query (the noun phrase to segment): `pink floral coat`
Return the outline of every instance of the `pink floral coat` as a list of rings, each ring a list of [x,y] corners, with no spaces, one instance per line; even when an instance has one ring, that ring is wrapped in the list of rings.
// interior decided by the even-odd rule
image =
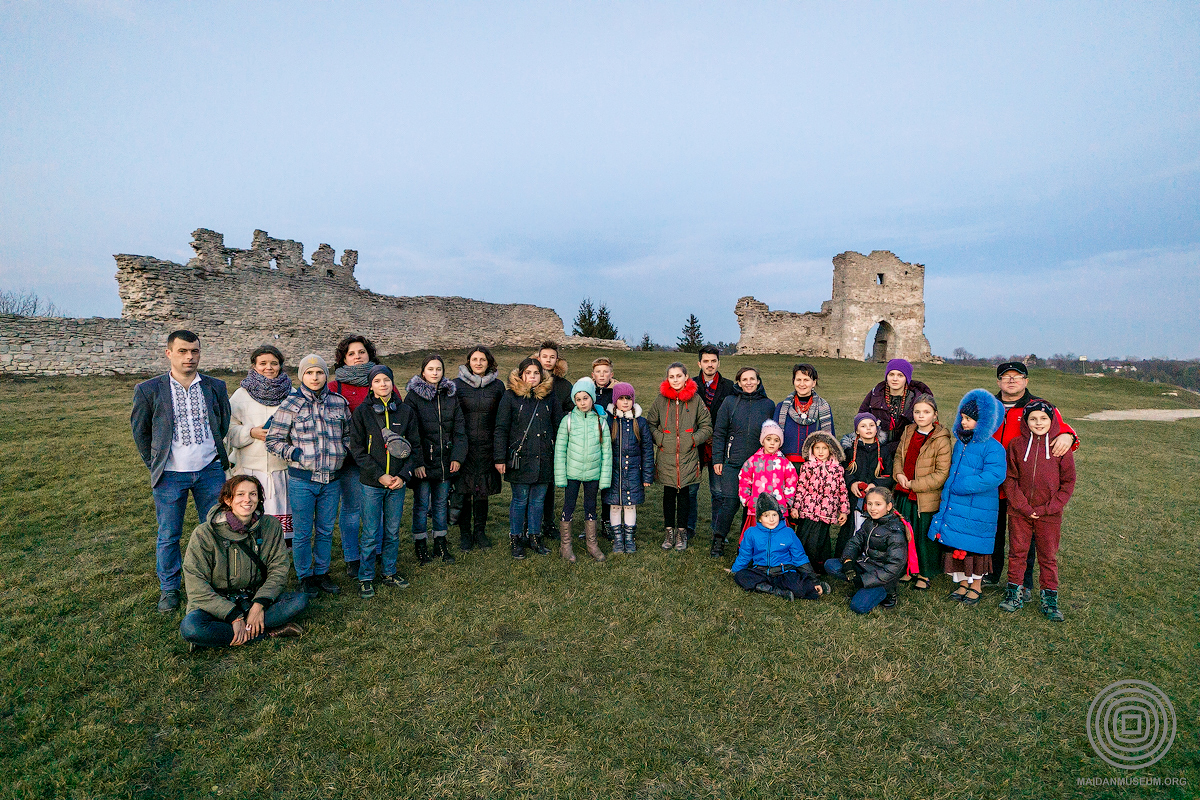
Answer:
[[[773,455],[767,455],[761,448],[744,463],[739,472],[739,499],[754,513],[756,498],[763,492],[770,492],[785,509],[795,496],[797,485],[797,473],[789,460],[780,451]]]
[[[825,461],[817,461],[810,458],[798,466],[799,475],[797,488],[790,510],[802,518],[831,524],[836,523],[839,516],[850,512],[843,468],[836,458],[830,458]]]

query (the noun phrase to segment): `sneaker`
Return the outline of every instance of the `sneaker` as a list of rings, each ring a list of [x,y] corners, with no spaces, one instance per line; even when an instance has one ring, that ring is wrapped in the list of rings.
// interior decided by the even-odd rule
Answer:
[[[382,584],[391,588],[402,589],[409,587],[409,582],[403,577],[398,574],[394,574],[392,575],[384,575],[381,580]]]
[[[999,604],[1000,610],[1007,612],[1014,612],[1018,611],[1023,607],[1025,600],[1025,589],[1015,584],[1010,583],[1007,585],[1005,597]]]
[[[312,576],[313,581],[319,591],[329,594],[338,594],[341,588],[326,574]]]
[[[1059,622],[1064,621],[1064,616],[1058,606],[1058,594],[1057,590],[1051,590],[1043,589],[1041,592],[1041,613],[1050,621]]]
[[[884,600],[880,602],[880,607],[884,609],[893,609],[896,607],[898,600],[898,596],[896,592],[891,592],[885,596]]]
[[[179,590],[164,590],[160,592],[160,598],[158,602],[157,609],[158,613],[169,613],[177,610],[180,605],[180,594]]]
[[[361,581],[359,590],[360,598],[365,599],[371,599],[375,594],[375,589],[372,581]]]

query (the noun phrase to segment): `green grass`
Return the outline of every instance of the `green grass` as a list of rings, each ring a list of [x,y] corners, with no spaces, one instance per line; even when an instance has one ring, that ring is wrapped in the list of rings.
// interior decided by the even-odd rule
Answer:
[[[707,488],[701,491],[700,544],[683,554],[661,552],[661,492],[655,486],[640,516],[641,546],[637,555],[569,566],[554,556],[513,563],[504,546],[460,556],[457,565],[417,568],[405,542],[401,567],[412,588],[362,602],[344,577],[342,597],[320,600],[301,621],[309,633],[301,640],[190,654],[177,635],[179,618],[155,613],[154,516],[147,477],[127,428],[133,378],[1,381],[0,443],[0,797],[498,797],[775,798],[1192,797],[1200,784],[1198,749],[1196,531],[1200,526],[1200,422],[1080,422],[1079,484],[1065,523],[1060,561],[1065,624],[1051,625],[1032,606],[1013,616],[999,613],[994,589],[974,609],[944,602],[945,576],[926,594],[903,590],[896,611],[855,617],[841,598],[791,604],[741,591],[707,552]],[[1084,729],[1088,705],[1101,688],[1122,677],[1151,681],[1173,699],[1180,727],[1170,754],[1136,776],[1186,779],[1184,788],[1078,788],[1079,778],[1126,777],[1093,754]],[[1073,419],[1106,408],[1198,406],[1200,396],[1163,397],[1164,387],[1118,379],[1089,379],[1036,370],[1032,385]],[[832,402],[841,432],[882,370],[876,365],[820,360],[821,394]],[[995,386],[988,369],[920,366],[916,375],[934,388],[947,410],[970,388]],[[617,378],[633,382],[647,406],[672,353],[617,353]],[[790,357],[725,358],[727,373],[748,362],[764,370],[769,394],[778,401],[790,387]],[[493,499],[488,531],[503,546],[508,493]],[[387,359],[405,381],[421,354]],[[595,353],[568,352],[576,378]],[[505,375],[523,353],[498,353]],[[340,548],[335,544],[334,575],[341,575]]]

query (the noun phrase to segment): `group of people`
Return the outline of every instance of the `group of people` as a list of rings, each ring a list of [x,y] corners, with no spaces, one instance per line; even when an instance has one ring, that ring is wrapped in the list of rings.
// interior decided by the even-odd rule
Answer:
[[[168,373],[136,386],[132,419],[134,439],[150,473],[158,521],[157,562],[162,613],[179,608],[181,583],[189,601],[180,632],[194,646],[234,646],[265,636],[301,635],[293,619],[316,595],[340,591],[330,576],[334,522],[338,523],[346,570],[366,600],[379,585],[399,589],[408,585],[397,569],[405,491],[413,490],[411,536],[417,562],[455,561],[447,534],[457,523],[460,551],[488,547],[489,498],[510,484],[509,545],[513,559],[550,552],[545,537],[557,532],[560,556],[574,563],[575,511],[582,505],[582,540],[591,559],[605,561],[601,538],[610,540],[613,555],[637,551],[637,511],[652,483],[662,484],[665,550],[685,550],[697,529],[699,484],[707,478],[711,497],[711,557],[722,558],[740,508],[742,515],[732,575],[742,588],[793,598],[818,598],[832,591],[827,578],[854,582],[851,608],[860,613],[896,605],[899,582],[925,591],[939,570],[952,575],[951,600],[978,604],[984,582],[1000,582],[1008,546],[1006,596],[1000,608],[1014,612],[1032,597],[1032,565],[1037,552],[1043,613],[1059,621],[1056,557],[1062,513],[1074,484],[1073,452],[1079,441],[1054,407],[1027,391],[1028,371],[1019,361],[999,365],[997,395],[978,388],[962,399],[950,429],[941,424],[934,394],[901,358],[887,362],[884,379],[863,399],[851,433],[837,440],[831,405],[817,394],[819,376],[813,364],[794,365],[791,393],[778,404],[767,397],[758,370],[742,366],[731,380],[720,373],[720,351],[702,347],[694,378],[682,362],[672,363],[645,414],[632,384],[615,380],[611,359],[596,358],[589,375],[571,382],[557,345],[548,341],[501,380],[495,358],[483,345],[472,349],[451,380],[442,356],[429,355],[401,390],[367,338],[352,334],[338,343],[333,370],[315,353],[299,359],[294,386],[279,350],[267,344],[251,353],[248,375],[230,398],[223,382],[199,373],[200,340],[193,332],[176,330],[167,339]],[[181,555],[182,522],[190,491],[201,520]],[[291,567],[301,591],[285,593]],[[562,511],[555,511],[555,488],[564,489]]]

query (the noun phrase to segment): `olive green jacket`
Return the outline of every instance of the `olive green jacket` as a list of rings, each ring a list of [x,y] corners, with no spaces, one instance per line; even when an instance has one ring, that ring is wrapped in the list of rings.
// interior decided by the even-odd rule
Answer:
[[[188,542],[183,561],[182,568],[188,603],[186,611],[203,610],[217,618],[230,622],[245,611],[227,597],[245,591],[261,581],[251,600],[266,608],[279,597],[287,584],[290,561],[280,522],[273,516],[263,515],[244,533],[235,532],[226,522],[223,509],[218,506],[209,513],[207,521],[195,528]],[[236,543],[244,539],[268,568],[264,577],[253,561]]]

